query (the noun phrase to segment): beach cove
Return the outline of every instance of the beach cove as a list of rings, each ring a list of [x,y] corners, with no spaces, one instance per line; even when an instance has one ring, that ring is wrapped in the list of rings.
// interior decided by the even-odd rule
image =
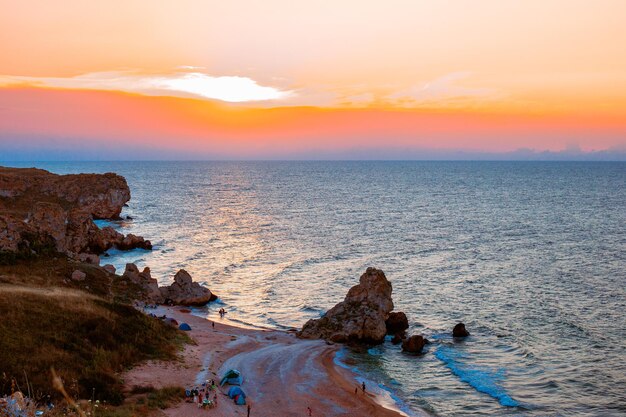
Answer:
[[[188,332],[195,344],[186,345],[178,361],[165,362],[151,361],[136,367],[125,373],[122,377],[127,388],[151,386],[157,389],[174,385],[189,388],[199,387],[208,380],[220,380],[223,373],[232,368],[239,370],[243,376],[242,388],[247,395],[246,400],[251,406],[251,416],[307,416],[307,407],[311,408],[313,416],[367,416],[398,417],[407,415],[394,408],[387,392],[375,386],[368,386],[364,394],[354,374],[335,363],[335,355],[341,346],[334,344],[328,344],[321,340],[299,340],[293,333],[277,330],[237,327],[226,319],[217,318],[214,322],[187,312],[185,308],[161,306],[144,310],[149,314],[162,315],[190,324],[192,330]],[[169,417],[221,416],[246,415],[246,406],[237,405],[226,395],[229,385],[218,388],[218,407],[207,410],[199,408],[196,404],[183,402],[162,411]]]

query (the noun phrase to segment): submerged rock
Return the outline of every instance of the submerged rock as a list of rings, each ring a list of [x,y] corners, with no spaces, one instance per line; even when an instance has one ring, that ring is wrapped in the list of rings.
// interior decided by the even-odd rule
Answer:
[[[466,337],[470,335],[470,334],[466,329],[464,323],[458,323],[453,329],[453,337],[460,338]]]
[[[193,280],[189,273],[183,269],[181,269],[176,274],[174,278],[174,282],[169,286],[159,288],[163,300],[170,300],[174,304],[191,306],[192,305],[205,305],[215,297],[208,288],[204,287]]]
[[[392,286],[382,271],[374,268],[368,268],[364,274],[360,277],[359,284],[349,290],[343,302],[338,303],[321,318],[309,320],[297,334],[301,338],[315,339],[319,338],[342,343],[358,343],[377,344],[382,343],[387,332],[385,322],[393,308],[393,302],[391,297]]]
[[[424,339],[422,335],[413,335],[406,339],[402,341],[402,350],[409,353],[421,353],[425,344],[426,344],[426,339]]]
[[[399,344],[403,342],[403,336],[400,334],[395,334],[391,341],[391,343],[395,345]]]

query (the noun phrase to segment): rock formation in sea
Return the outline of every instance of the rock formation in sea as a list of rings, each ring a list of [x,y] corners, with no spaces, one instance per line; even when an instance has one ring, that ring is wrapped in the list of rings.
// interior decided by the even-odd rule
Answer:
[[[150,249],[152,244],[141,237],[131,235],[125,236],[109,227],[99,229],[92,220],[97,219],[118,219],[123,206],[130,200],[130,191],[125,178],[112,173],[97,174],[57,175],[44,170],[32,168],[26,169],[0,167],[0,251],[32,253],[33,252],[56,251],[76,258],[80,254],[100,254],[114,245],[122,249],[142,248]]]
[[[405,313],[401,312],[391,312],[385,323],[388,336],[389,335],[398,335],[402,338],[409,327],[408,319]]]
[[[311,339],[319,338],[341,343],[351,343],[378,344],[383,342],[388,330],[385,323],[393,309],[393,302],[391,297],[392,286],[381,270],[369,267],[360,278],[359,284],[349,290],[344,300],[326,312],[322,318],[309,320],[297,334],[298,337]]]
[[[453,337],[460,338],[466,337],[470,335],[470,334],[466,329],[464,323],[458,323],[453,329]]]
[[[426,343],[426,339],[424,339],[422,335],[413,335],[408,338],[402,341],[402,351],[410,353],[421,353]]]

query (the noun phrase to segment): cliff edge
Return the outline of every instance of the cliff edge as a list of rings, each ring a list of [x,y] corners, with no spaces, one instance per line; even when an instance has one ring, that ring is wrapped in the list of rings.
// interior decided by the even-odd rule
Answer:
[[[124,236],[110,227],[99,229],[92,220],[97,219],[115,219],[119,217],[123,207],[130,199],[130,191],[126,180],[121,176],[112,173],[94,174],[57,175],[41,169],[0,167],[0,252],[19,253],[27,254],[54,251],[72,256],[83,253],[100,254],[114,245],[126,250],[136,247],[151,249],[151,243],[135,235]]]

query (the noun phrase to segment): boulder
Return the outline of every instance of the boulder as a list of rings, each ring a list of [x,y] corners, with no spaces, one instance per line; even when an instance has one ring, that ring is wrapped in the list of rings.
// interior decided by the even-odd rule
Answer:
[[[193,280],[189,273],[183,269],[181,269],[175,274],[174,281],[170,286],[162,287],[160,289],[161,296],[164,300],[169,299],[173,304],[189,306],[196,305],[206,305],[213,297],[211,291]]]
[[[349,290],[343,302],[339,303],[329,310],[321,319],[310,319],[296,335],[301,338],[314,339],[319,338],[341,343],[381,344],[387,332],[385,322],[388,318],[393,306],[391,295],[392,291],[392,286],[380,269],[368,268],[364,274],[360,277],[359,284]]]
[[[453,327],[453,337],[459,338],[463,338],[469,336],[470,334],[466,329],[464,324],[463,323],[459,323]]]
[[[398,334],[402,335],[409,327],[408,320],[406,314],[402,312],[390,312],[389,316],[385,322],[387,333],[389,335],[394,335]]]
[[[115,266],[114,266],[110,264],[107,264],[102,267],[102,268],[108,272],[112,274],[115,274],[116,270]]]
[[[75,270],[71,275],[71,279],[74,281],[84,281],[86,277],[86,274],[83,272],[79,270]]]
[[[128,279],[141,288],[147,301],[154,303],[161,303],[163,300],[158,284],[157,280],[151,277],[150,268],[146,267],[140,272],[135,264],[131,263],[126,264],[125,271],[122,276]]]
[[[402,350],[409,353],[421,353],[425,344],[426,344],[426,340],[420,335],[413,335],[408,338],[402,341]]]

